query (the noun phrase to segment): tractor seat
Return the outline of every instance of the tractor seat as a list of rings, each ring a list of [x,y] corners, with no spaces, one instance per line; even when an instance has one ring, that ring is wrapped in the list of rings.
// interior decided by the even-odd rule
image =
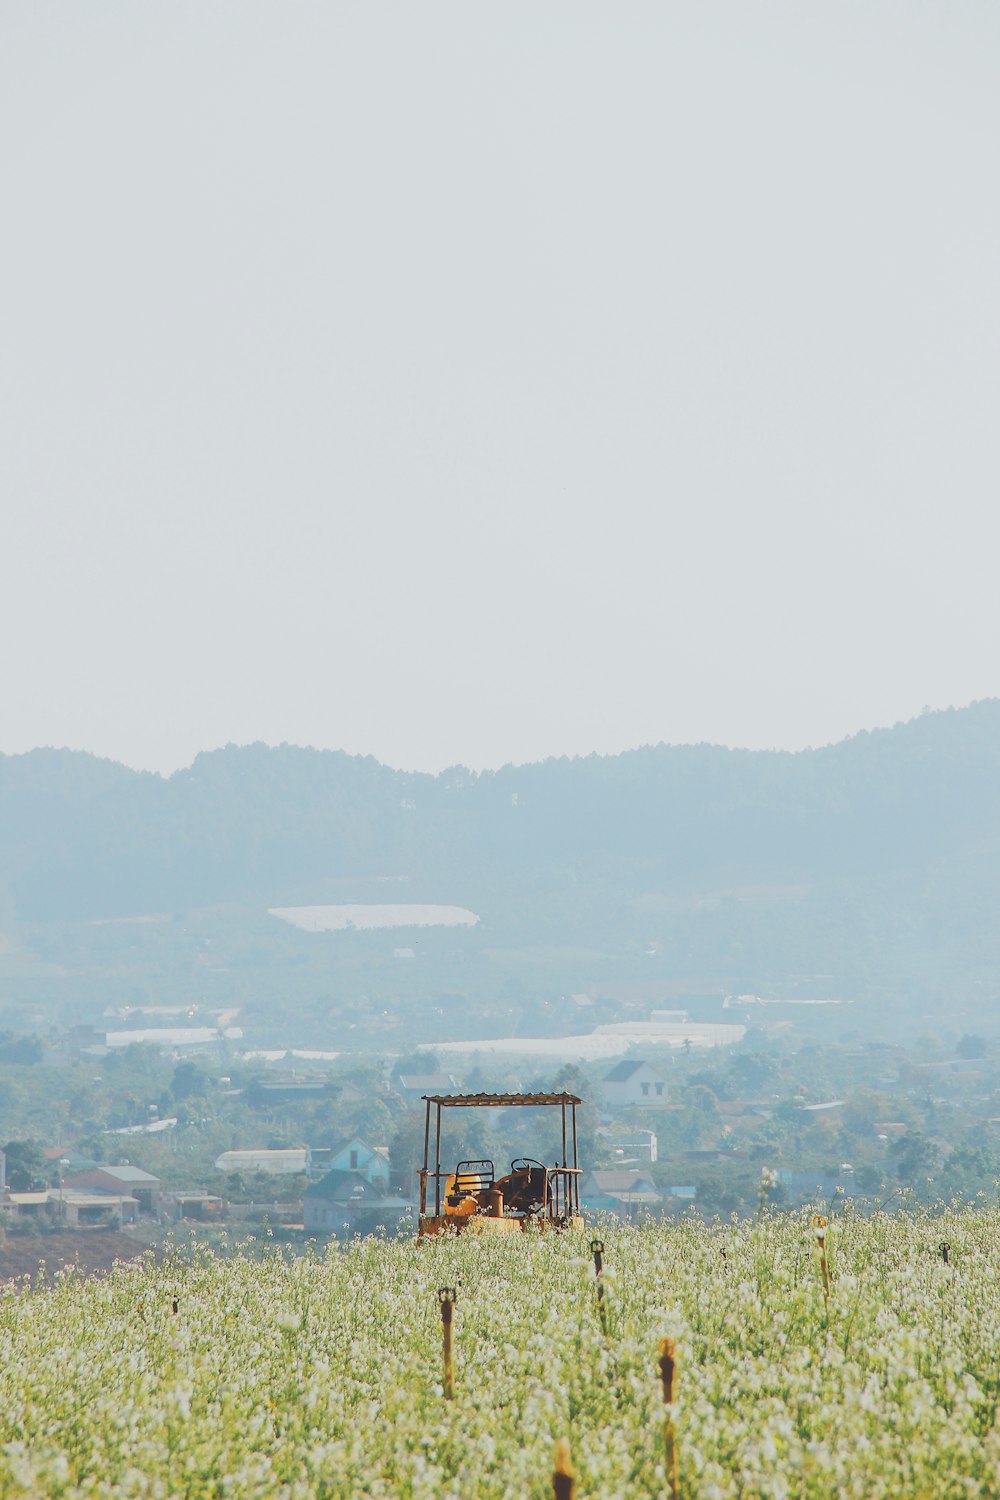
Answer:
[[[531,1166],[518,1169],[500,1180],[497,1186],[503,1191],[505,1206],[516,1213],[530,1215],[541,1209],[547,1197],[547,1170],[542,1166]]]
[[[460,1198],[468,1196],[477,1196],[493,1189],[495,1179],[494,1164],[491,1160],[468,1160],[459,1162],[455,1170],[453,1188],[453,1196]]]

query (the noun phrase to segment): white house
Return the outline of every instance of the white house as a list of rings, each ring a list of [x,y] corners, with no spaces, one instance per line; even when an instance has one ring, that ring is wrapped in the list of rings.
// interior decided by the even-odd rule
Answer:
[[[331,1152],[328,1170],[356,1173],[360,1174],[369,1184],[378,1186],[384,1191],[388,1188],[390,1163],[388,1148],[384,1146],[370,1147],[357,1136],[343,1141]]]
[[[646,1061],[622,1061],[613,1067],[602,1082],[602,1095],[605,1108],[612,1112],[638,1108],[663,1108],[667,1103],[667,1085],[663,1074]]]

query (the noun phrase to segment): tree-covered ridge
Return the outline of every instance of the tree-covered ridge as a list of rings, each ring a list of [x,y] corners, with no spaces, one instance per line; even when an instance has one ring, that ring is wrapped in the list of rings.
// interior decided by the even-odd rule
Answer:
[[[200,754],[191,767],[164,778],[70,751],[41,750],[0,758],[0,926],[188,910],[226,902],[262,913],[270,906],[321,901],[449,901],[478,910],[482,925],[463,939],[447,936],[447,954],[465,953],[461,976],[433,960],[405,979],[396,970],[357,981],[389,996],[458,991],[478,1007],[514,988],[556,996],[617,980],[640,985],[669,980],[682,990],[798,986],[800,975],[820,975],[809,991],[859,997],[964,996],[991,1003],[1000,985],[1000,798],[1000,702],[990,700],[799,754],[666,744],[615,755],[554,760],[475,774],[458,767],[437,775],[411,774],[340,752],[250,745]],[[233,956],[241,999],[262,979]],[[327,948],[305,945],[299,962],[323,967]],[[272,954],[293,940],[274,935],[263,940]],[[311,983],[299,969],[294,993]],[[317,994],[329,983],[316,971]]]
[[[1000,701],[990,700],[799,753],[662,745],[608,757],[564,758],[476,774],[457,767],[435,776],[397,771],[369,758],[288,746],[235,746],[199,755],[191,766],[164,779],[74,751],[39,750],[0,758],[0,877],[7,889],[7,909],[22,919],[117,916],[218,902],[344,899],[344,882],[405,880],[408,899],[479,901],[576,889],[583,911],[644,893],[727,886],[828,886],[876,879],[928,889],[939,882],[976,892],[991,884],[1000,837]]]

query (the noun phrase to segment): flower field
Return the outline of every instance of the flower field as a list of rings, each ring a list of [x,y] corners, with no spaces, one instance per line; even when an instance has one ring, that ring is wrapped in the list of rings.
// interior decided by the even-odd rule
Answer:
[[[13,1283],[0,1288],[0,1496],[506,1497],[551,1497],[554,1446],[569,1440],[580,1500],[669,1495],[659,1341],[672,1337],[677,1352],[672,1419],[680,1493],[687,1497],[950,1497],[1000,1494],[1000,1215],[971,1211],[943,1216],[838,1218],[827,1232],[829,1295],[809,1216],[778,1215],[732,1226],[602,1227],[604,1299],[599,1307],[589,1234],[447,1239],[422,1243],[363,1240],[325,1255],[292,1260],[198,1257],[190,1264],[131,1262],[96,1280],[70,1272],[34,1291]],[[439,1287],[454,1287],[454,1399],[444,1396]]]

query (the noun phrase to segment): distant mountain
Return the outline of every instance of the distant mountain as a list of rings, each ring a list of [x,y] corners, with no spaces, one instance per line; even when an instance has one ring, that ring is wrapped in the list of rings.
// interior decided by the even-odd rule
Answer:
[[[973,949],[992,965],[1000,894],[1000,701],[988,700],[801,753],[736,751],[708,745],[650,747],[615,756],[560,759],[479,774],[456,768],[435,776],[394,771],[369,758],[293,747],[235,746],[198,756],[192,766],[165,779],[76,752],[44,750],[0,758],[0,876],[14,920],[32,922],[180,910],[220,902],[282,903],[369,898],[380,880],[405,881],[406,898],[470,904],[510,934],[521,926],[617,933],[623,941],[690,941],[698,922],[690,913],[682,934],[675,915],[702,892],[731,905],[729,927],[753,947],[754,890],[794,891],[796,910],[783,911],[788,963],[795,963],[796,923],[815,932],[839,923],[849,945],[864,928],[872,953],[886,942],[924,952]],[[802,962],[815,962],[830,937],[813,942]]]

